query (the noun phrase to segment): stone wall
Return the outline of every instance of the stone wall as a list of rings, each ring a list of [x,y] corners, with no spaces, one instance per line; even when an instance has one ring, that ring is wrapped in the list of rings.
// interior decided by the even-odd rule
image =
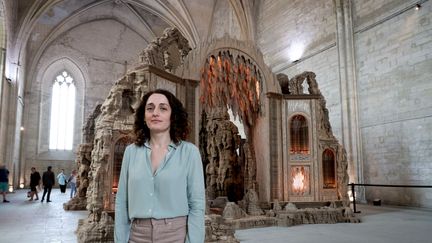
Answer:
[[[285,69],[294,61],[326,48],[335,42],[336,34],[336,22],[334,1],[295,0],[291,1],[279,0],[267,0],[261,2],[261,10],[258,19],[258,26],[257,43],[264,55],[264,58],[274,72],[278,73]]]
[[[376,1],[375,7],[371,8],[368,4],[355,1],[355,49],[357,66],[359,107],[359,117],[363,144],[364,166],[364,183],[386,184],[432,185],[432,135],[432,82],[432,62],[431,58],[432,48],[432,2],[428,1],[422,4],[421,10],[414,10],[413,1]],[[378,197],[385,203],[431,207],[432,189],[388,188],[370,187],[365,189],[368,201]]]

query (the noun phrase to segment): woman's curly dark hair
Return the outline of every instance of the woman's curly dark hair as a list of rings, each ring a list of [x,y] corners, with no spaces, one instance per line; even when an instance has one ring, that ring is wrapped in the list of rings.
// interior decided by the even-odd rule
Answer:
[[[135,144],[139,146],[143,146],[146,141],[150,139],[150,131],[144,121],[145,111],[145,107],[149,98],[153,94],[160,94],[164,95],[167,99],[171,108],[172,112],[171,114],[170,135],[172,141],[177,144],[182,140],[185,140],[189,134],[190,130],[190,127],[188,119],[188,115],[180,100],[175,97],[172,93],[166,90],[162,89],[156,89],[145,94],[135,114],[134,130],[135,138]]]

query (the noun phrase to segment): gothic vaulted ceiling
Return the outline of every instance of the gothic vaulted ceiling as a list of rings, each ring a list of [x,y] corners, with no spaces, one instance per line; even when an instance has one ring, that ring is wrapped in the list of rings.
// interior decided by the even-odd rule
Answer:
[[[19,33],[15,33],[17,38],[17,47],[23,51],[22,48],[26,48],[27,56],[32,57],[30,62],[37,60],[49,44],[59,36],[71,29],[85,23],[105,19],[113,19],[124,24],[135,31],[139,35],[148,43],[161,34],[164,29],[170,26],[176,26],[190,42],[191,46],[196,46],[200,40],[200,36],[206,36],[209,23],[211,20],[214,3],[214,0],[104,0],[69,0],[65,1],[57,0],[16,0],[19,19],[16,20],[18,25]]]

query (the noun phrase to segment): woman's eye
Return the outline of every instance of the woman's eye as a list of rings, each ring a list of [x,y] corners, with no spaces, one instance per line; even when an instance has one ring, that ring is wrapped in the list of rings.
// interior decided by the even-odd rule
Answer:
[[[146,108],[147,111],[150,111],[154,109],[151,107]]]

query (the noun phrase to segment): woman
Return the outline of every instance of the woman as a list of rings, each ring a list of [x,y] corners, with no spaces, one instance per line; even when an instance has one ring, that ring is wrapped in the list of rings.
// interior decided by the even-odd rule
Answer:
[[[71,190],[70,193],[70,198],[73,198],[75,196],[76,192],[77,175],[77,171],[75,170],[73,170],[68,180],[68,182],[70,185]]]
[[[37,189],[38,186],[40,185],[41,177],[38,171],[36,171],[35,167],[32,167],[31,170],[30,180],[30,184],[31,192],[29,201],[33,201],[33,197],[36,196],[36,199],[34,200],[39,200]]]
[[[67,184],[66,177],[64,173],[64,169],[61,169],[60,175],[59,173],[57,176],[57,177],[59,185],[61,192],[61,193],[65,193],[66,192],[66,188]]]
[[[116,213],[115,222],[115,242],[120,243],[156,242],[178,243],[182,242],[199,243],[204,243],[204,220],[205,200],[204,181],[202,163],[198,148],[185,140],[190,130],[188,125],[187,114],[180,101],[170,92],[159,89],[146,94],[136,112],[134,126],[135,142],[127,147],[124,154],[120,176],[115,208]]]

